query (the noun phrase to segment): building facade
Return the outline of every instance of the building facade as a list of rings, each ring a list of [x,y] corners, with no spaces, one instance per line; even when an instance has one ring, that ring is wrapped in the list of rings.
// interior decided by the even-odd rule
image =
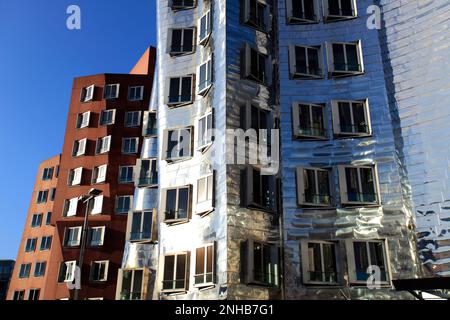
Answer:
[[[12,276],[14,268],[15,261],[11,260],[1,260],[0,263],[0,301],[2,300],[6,300],[9,286]]]

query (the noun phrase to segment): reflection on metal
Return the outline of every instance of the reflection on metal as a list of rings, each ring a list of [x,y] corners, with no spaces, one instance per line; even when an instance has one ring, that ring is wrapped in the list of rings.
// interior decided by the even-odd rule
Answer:
[[[152,270],[156,270],[158,257],[157,246],[151,244],[147,244],[131,243],[127,242],[125,246],[122,264],[122,269],[131,269],[148,268]]]

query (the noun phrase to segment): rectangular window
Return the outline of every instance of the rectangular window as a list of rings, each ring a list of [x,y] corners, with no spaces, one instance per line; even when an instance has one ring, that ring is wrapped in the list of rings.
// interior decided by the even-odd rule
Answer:
[[[169,0],[170,6],[172,9],[173,10],[182,10],[194,8],[196,5],[196,0]]]
[[[121,214],[127,214],[130,210],[132,205],[133,197],[134,196],[118,196],[116,200],[116,213]]]
[[[97,215],[102,213],[103,209],[103,203],[104,197],[103,195],[99,195],[99,196],[94,197],[94,199],[90,201],[89,206],[89,211],[91,215]]]
[[[378,205],[381,203],[379,194],[378,181],[376,166],[360,166],[342,165],[338,167],[339,172],[340,192],[342,205]]]
[[[354,101],[339,101],[333,100],[332,103],[333,125],[333,130],[336,135],[347,136],[367,136],[372,134],[368,100]]]
[[[170,255],[166,255],[164,261],[163,291],[164,292],[183,292],[187,290],[189,286],[189,253],[179,253],[181,254]]]
[[[198,138],[197,143],[198,149],[202,149],[202,150],[209,146],[212,142],[213,117],[213,113],[211,112],[204,116],[199,119],[198,124]]]
[[[242,261],[245,265],[243,267],[245,271],[245,278],[247,284],[259,285],[273,287],[278,287],[280,274],[279,247],[250,240],[249,240],[244,243],[244,251],[246,255]]]
[[[297,168],[297,180],[298,204],[301,206],[324,207],[328,207],[331,205],[330,182],[330,171],[322,168]]]
[[[134,87],[129,87],[128,96],[128,100],[131,101],[142,101],[144,96],[144,86],[132,86]]]
[[[318,5],[317,0],[286,0],[287,14],[288,23],[295,24],[311,23],[315,23],[319,21],[317,13]]]
[[[68,179],[68,185],[71,186],[76,186],[80,185],[82,181],[82,177],[83,169],[82,167],[78,168],[69,170]]]
[[[170,49],[169,53],[172,55],[179,55],[183,54],[192,53],[195,51],[195,39],[194,41],[195,29],[193,28],[186,28],[184,29],[173,29],[169,31],[169,38],[170,44],[169,42]]]
[[[89,227],[88,242],[90,247],[98,247],[103,246],[104,243],[105,227],[91,227],[90,229]]]
[[[55,174],[55,178],[59,178],[60,168],[60,167],[58,164],[56,167]]]
[[[123,138],[122,147],[122,153],[125,154],[135,154],[138,152],[139,138],[137,137],[135,138]]]
[[[195,210],[196,214],[200,214],[200,215],[211,212],[214,208],[214,174],[212,174],[201,178],[197,180],[197,193]]]
[[[351,19],[357,17],[357,11],[356,0],[324,0],[323,2],[324,18],[326,22],[330,22],[348,19]]]
[[[267,65],[268,57],[255,49],[246,44],[244,51],[243,66],[243,77],[254,81],[263,83],[268,81],[267,70],[268,66]]]
[[[47,212],[46,219],[46,225],[49,226],[51,225],[52,213],[53,212]]]
[[[38,238],[31,238],[26,240],[25,248],[25,252],[28,253],[34,252],[36,251],[37,239]]]
[[[322,61],[321,46],[289,46],[289,53],[290,73],[291,79],[322,78],[323,74],[322,69],[323,71]]]
[[[132,215],[131,230],[130,237],[130,241],[136,242],[143,241],[148,241],[152,240],[152,233],[153,215],[153,211],[144,211],[142,212],[133,212]]]
[[[98,154],[102,154],[106,153],[110,151],[111,141],[111,136],[105,136],[107,137],[100,138],[97,140],[96,153]]]
[[[52,188],[50,191],[50,201],[54,201],[56,196],[56,188]]]
[[[86,128],[89,127],[90,121],[91,112],[89,111],[79,114],[78,113],[76,127],[78,129]]]
[[[120,84],[109,84],[104,86],[104,93],[103,97],[105,100],[112,99],[117,99],[119,96],[119,92]]]
[[[16,301],[22,301],[24,300],[25,292],[24,290],[19,290],[21,291],[15,291],[13,295],[13,300]]]
[[[213,59],[209,57],[209,60],[204,63],[199,67],[198,76],[199,81],[198,88],[198,94],[201,95],[206,95],[206,94],[211,87],[213,82]]]
[[[162,202],[164,206],[164,219],[166,223],[181,222],[187,221],[190,217],[191,203],[191,187],[189,186],[167,189],[163,191],[163,197]]]
[[[74,142],[73,151],[72,153],[73,157],[77,157],[85,155],[86,151],[87,139],[84,139],[80,140],[75,140]]]
[[[144,159],[146,160],[141,160],[137,163],[140,163],[140,169],[138,186],[140,187],[157,185],[158,183],[157,159]]]
[[[109,167],[105,164],[94,168],[92,172],[92,183],[94,184],[103,183],[106,181],[107,167]]]
[[[212,17],[211,12],[209,9],[199,20],[198,24],[199,36],[199,44],[202,45],[206,45],[208,42],[211,34],[212,28]]]
[[[321,241],[302,241],[301,244],[302,268],[303,278],[303,283],[306,284],[334,285],[338,284],[337,262],[336,257],[336,243]]]
[[[214,244],[209,244],[196,249],[196,257],[194,281],[194,285],[197,287],[202,287],[212,285],[214,284],[215,251]]]
[[[147,269],[141,269],[125,270],[119,269],[119,282],[121,285],[120,295],[119,300],[140,300],[144,299],[143,295],[145,290],[144,285],[146,279],[148,279],[148,273]]]
[[[325,125],[325,118],[324,111],[325,107],[324,105],[310,104],[298,103],[294,103],[293,108],[293,129],[294,137],[301,139],[327,139],[327,131]]]
[[[26,264],[21,264],[19,272],[19,278],[22,279],[29,278],[30,276],[30,272],[32,264],[30,263]]]
[[[383,240],[372,240],[366,241],[354,240],[345,241],[348,255],[349,279],[351,283],[366,285],[368,278],[371,273],[368,267],[379,268],[380,272],[380,276],[379,281],[383,284],[389,284],[390,278],[389,268],[387,255],[386,242]]]
[[[42,178],[43,181],[47,181],[52,179],[53,177],[54,168],[52,167],[50,168],[45,168],[43,169]]]
[[[42,191],[38,191],[36,202],[38,204],[42,204],[47,202],[48,198],[48,196],[49,190],[44,190]]]
[[[90,85],[92,86],[82,88],[81,91],[81,95],[80,100],[81,102],[85,102],[92,101],[94,96],[94,91],[95,87],[94,85]]]
[[[101,111],[100,120],[100,125],[103,126],[111,125],[115,123],[115,118],[116,110],[114,109],[110,109],[112,110],[103,110]]]
[[[125,113],[125,124],[124,122],[125,127],[139,127],[141,123],[141,112],[139,111],[130,111]]]
[[[192,157],[193,150],[192,149],[192,134],[193,129],[190,127],[187,128],[170,130],[166,130],[164,134],[164,141],[163,150],[165,151],[163,154],[163,159],[167,161],[172,161],[183,160],[187,158]]]
[[[145,111],[144,113],[143,122],[143,135],[146,136],[152,136],[157,134],[157,116],[156,112]]]
[[[93,282],[105,282],[107,281],[108,273],[109,261],[96,261],[91,263],[91,269],[90,280]]]
[[[58,282],[61,283],[67,282],[70,283],[74,281],[75,275],[76,261],[70,261],[66,262],[62,262],[60,266],[59,274],[58,278]]]
[[[29,292],[28,297],[28,301],[38,301],[39,299],[40,293],[40,289],[31,289]]]
[[[70,228],[66,228],[64,237],[64,241],[63,243],[64,247],[78,247],[80,244],[81,237],[82,231],[82,227],[72,227]]]
[[[262,175],[259,169],[253,167],[249,167],[242,171],[241,180],[244,186],[241,190],[242,194],[242,202],[246,207],[259,210],[265,210],[271,212],[276,211],[276,184],[275,177],[270,175]]]
[[[42,221],[43,215],[41,214],[33,214],[31,220],[31,228],[37,228],[41,226],[42,225]]]
[[[261,1],[257,0],[244,0],[244,11],[243,18],[244,18],[243,22],[248,25],[262,31],[268,31],[269,21],[269,9],[267,5]]]
[[[69,200],[66,200],[65,203],[63,213],[63,217],[70,217],[78,215],[77,214],[77,210],[79,198],[73,198]]]
[[[47,251],[51,249],[52,241],[52,236],[41,237],[40,251]]]
[[[356,42],[338,43],[327,43],[327,55],[329,72],[332,77],[339,77],[355,75],[362,74],[364,71],[362,49],[361,45],[361,41],[354,41]]]
[[[191,75],[181,77],[174,77],[170,78],[168,82],[169,84],[169,88],[167,104],[170,106],[177,106],[192,103],[193,99],[193,89],[194,77]]]
[[[34,277],[43,277],[45,275],[46,267],[46,262],[39,262],[35,264],[34,275]]]
[[[133,183],[134,181],[134,167],[132,166],[122,166],[121,168],[120,166],[119,183]]]

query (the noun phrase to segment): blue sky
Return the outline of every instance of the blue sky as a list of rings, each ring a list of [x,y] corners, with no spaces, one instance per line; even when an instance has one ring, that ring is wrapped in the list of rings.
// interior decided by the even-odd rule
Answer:
[[[155,0],[42,0],[0,0],[0,110],[2,117],[0,128],[0,169],[0,202],[2,206],[0,213],[0,259],[15,259],[24,225],[39,162],[60,153],[62,146],[73,78],[98,73],[128,73],[141,55],[149,45],[156,46],[156,23]],[[81,8],[81,30],[69,31],[66,27],[66,8],[73,3]]]

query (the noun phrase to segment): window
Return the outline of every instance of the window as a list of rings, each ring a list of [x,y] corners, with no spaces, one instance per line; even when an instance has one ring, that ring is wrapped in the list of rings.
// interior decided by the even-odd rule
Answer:
[[[212,27],[211,12],[209,9],[199,20],[198,26],[199,34],[199,44],[201,45],[205,45],[208,43],[210,35],[211,35]]]
[[[141,112],[139,111],[131,111],[125,113],[125,127],[139,127],[141,122]]]
[[[179,253],[181,254],[167,255],[165,256],[164,263],[163,292],[183,292],[188,289],[189,273],[189,253]]]
[[[115,123],[115,118],[116,110],[114,109],[110,109],[112,110],[103,110],[101,111],[100,120],[100,125],[104,126],[111,125]]]
[[[193,99],[193,93],[192,95],[193,88],[193,84],[194,80],[192,75],[181,77],[173,77],[168,80],[169,86],[168,99],[167,103],[169,106],[177,106],[192,103]]]
[[[47,202],[48,198],[48,190],[44,190],[42,191],[38,191],[36,202],[38,204],[42,204]]]
[[[76,261],[70,261],[66,262],[62,262],[60,266],[59,276],[58,277],[58,281],[59,283],[68,282],[73,282],[75,277],[76,263]]]
[[[247,43],[244,50],[243,64],[242,69],[244,78],[263,83],[268,82],[269,78],[268,79],[267,72],[268,68],[267,64],[269,60],[267,56],[261,53],[254,48],[251,48]]]
[[[355,0],[324,0],[323,3],[324,17],[325,21],[329,22],[336,21],[353,18],[357,17],[357,8]]]
[[[30,263],[26,264],[21,264],[19,272],[19,278],[22,279],[29,278],[30,274],[30,272],[32,264]]]
[[[52,236],[41,237],[40,251],[47,251],[51,249],[52,241]]]
[[[143,135],[145,136],[149,136],[156,135],[157,133],[157,121],[156,112],[152,112],[146,111],[144,112],[143,125]]]
[[[158,182],[157,159],[146,159],[144,160],[138,160],[138,163],[140,163],[140,169],[138,185],[140,187],[157,185],[159,183]]]
[[[91,215],[97,215],[102,213],[103,209],[103,203],[104,197],[103,195],[99,195],[99,196],[94,197],[94,199],[90,201],[89,206],[89,211]]]
[[[144,211],[142,212],[133,212],[132,215],[131,230],[130,237],[130,241],[147,241],[152,240],[152,233],[153,215],[153,211]]]
[[[297,193],[298,203],[300,206],[327,207],[331,205],[330,185],[330,171],[325,169],[317,168],[297,168]]]
[[[249,142],[254,142],[258,143],[259,147],[268,147],[267,153],[270,153],[271,138],[270,134],[273,127],[274,120],[273,120],[271,112],[258,107],[247,102],[247,104],[241,107],[240,116],[241,114],[241,128],[245,130],[253,129],[253,132],[256,136],[256,140],[249,136]],[[253,146],[250,152],[258,152],[258,150],[252,150]]]
[[[104,99],[117,99],[119,96],[119,91],[120,85],[118,84],[109,84],[104,86]]]
[[[49,226],[51,225],[52,213],[53,212],[47,212],[46,219],[46,225]]]
[[[195,210],[196,214],[202,214],[211,212],[214,208],[214,174],[212,174],[201,178],[197,180],[197,194]]]
[[[213,117],[212,111],[204,116],[199,119],[198,124],[198,138],[197,143],[198,149],[202,149],[202,150],[209,146],[212,142]]]
[[[289,46],[289,53],[290,73],[291,79],[322,78],[323,72],[322,60],[321,47],[319,46]]]
[[[386,242],[383,240],[372,240],[368,241],[350,240],[345,242],[348,255],[349,279],[351,283],[367,285],[367,281],[370,274],[368,267],[375,266],[380,269],[380,277],[379,281],[383,284],[389,284],[390,280],[390,275],[387,255]]]
[[[242,196],[242,202],[246,207],[255,209],[266,210],[271,212],[276,209],[276,184],[275,177],[270,175],[262,175],[259,169],[253,167],[249,167],[241,172],[241,182],[244,186],[241,188]]]
[[[98,154],[102,154],[106,153],[110,151],[111,140],[111,136],[105,136],[107,137],[100,138],[97,140],[96,153]]]
[[[58,164],[56,167],[55,174],[55,178],[59,178],[60,167]]]
[[[198,94],[201,95],[206,95],[206,94],[212,85],[213,81],[213,60],[211,57],[209,60],[202,64],[199,68],[198,74],[199,74]]]
[[[244,0],[244,18],[243,22],[248,25],[262,31],[268,31],[269,19],[269,11],[267,5],[261,1],[257,0]]]
[[[173,10],[177,10],[190,9],[195,7],[196,5],[196,0],[169,0],[170,6],[172,9]]]
[[[327,53],[328,65],[329,71],[331,76],[336,77],[348,76],[360,74],[364,72],[362,49],[360,40],[355,42],[341,43],[327,43]]]
[[[179,222],[187,221],[190,217],[190,213],[191,207],[190,200],[191,188],[189,185],[184,187],[174,188],[168,189],[163,191],[163,196],[162,203],[164,206],[164,219],[166,223]]]
[[[196,257],[194,281],[194,285],[197,287],[209,286],[214,284],[214,280],[215,248],[214,244],[210,244],[196,249]]]
[[[338,284],[337,262],[336,257],[336,244],[332,242],[318,241],[301,241],[301,248],[302,263],[303,283],[306,284],[311,284],[334,285]]]
[[[149,277],[149,273],[148,269],[141,269],[125,270],[119,269],[119,282],[121,290],[120,291],[120,295],[118,298],[121,300],[141,300],[146,298],[146,281]]]
[[[363,100],[361,101],[332,101],[333,127],[334,133],[343,137],[348,136],[367,136],[372,134],[369,110],[368,104],[368,100]]]
[[[81,89],[81,95],[80,100],[81,102],[85,102],[92,101],[94,96],[94,91],[95,87],[96,86],[92,85],[88,87],[86,87]]]
[[[25,251],[27,253],[35,252],[37,243],[37,238],[31,238],[26,240]]]
[[[84,113],[78,114],[77,118],[77,122],[76,127],[78,129],[89,127],[90,119],[91,112],[89,111]]]
[[[109,166],[105,165],[100,165],[102,166],[94,167],[92,174],[92,183],[94,184],[103,183],[106,181],[107,167]]]
[[[28,301],[38,301],[39,299],[40,293],[40,289],[31,289],[29,292],[28,297]]]
[[[327,131],[325,126],[324,105],[309,104],[299,103],[294,103],[293,108],[293,134],[295,138],[306,139],[327,139]]]
[[[279,248],[275,246],[250,240],[249,240],[244,243],[244,251],[245,257],[241,260],[244,264],[243,268],[245,271],[245,280],[247,284],[277,287],[279,284],[279,272],[280,274],[279,265]]]
[[[192,127],[187,128],[170,130],[166,130],[164,135],[163,146],[164,153],[163,154],[163,159],[167,161],[171,161],[182,160],[188,158],[192,156]]]
[[[87,139],[83,139],[81,140],[75,140],[74,143],[73,150],[73,154],[72,152],[73,157],[77,157],[85,155],[86,149]]]
[[[50,201],[54,201],[56,196],[56,188],[52,188],[50,191]]]
[[[77,214],[77,208],[79,199],[77,198],[73,198],[69,200],[66,200],[65,203],[63,213],[63,217],[69,217],[76,216]]]
[[[109,261],[96,261],[91,263],[91,271],[90,278],[92,282],[106,282],[107,280],[108,273]]]
[[[43,215],[41,214],[33,214],[31,220],[31,228],[37,228],[41,226],[42,225],[42,221]]]
[[[88,237],[89,241],[88,242],[90,247],[98,247],[103,246],[104,242],[105,227],[92,227],[89,229],[89,233]]]
[[[173,29],[169,31],[169,53],[172,55],[178,55],[190,53],[193,53],[195,49],[194,37],[195,31],[194,33],[194,28],[186,28],[184,29]]]
[[[42,178],[43,181],[47,181],[52,179],[53,175],[54,169],[53,167],[49,168],[45,168],[43,169]]]
[[[121,168],[120,166],[119,183],[133,183],[134,181],[134,167],[132,166],[122,166]]]
[[[68,185],[71,186],[76,186],[81,184],[83,169],[82,167],[78,168],[69,170],[68,181]]]
[[[16,301],[20,301],[24,300],[25,292],[26,291],[22,290],[20,291],[15,291],[13,295],[13,300]]]
[[[131,208],[133,199],[133,196],[118,196],[116,200],[116,213],[123,214],[124,214],[128,213]]]
[[[124,138],[123,140],[122,149],[122,153],[125,154],[136,154],[138,151],[139,138]]]
[[[72,227],[70,228],[66,228],[64,237],[64,241],[63,243],[64,247],[76,247],[80,245],[80,241],[82,232],[82,227]]]
[[[359,205],[363,204],[370,205],[368,204],[380,205],[380,201],[376,168],[375,166],[361,166],[341,165],[343,166],[338,166],[339,172],[340,192],[342,205]]]
[[[46,262],[39,262],[35,264],[34,275],[34,277],[43,277],[45,275],[46,267]]]
[[[128,98],[129,101],[139,101],[143,100],[144,92],[144,86],[136,86],[132,87],[129,87]]]
[[[286,0],[287,14],[288,23],[296,24],[309,23],[313,23],[318,22],[318,17],[317,13],[318,5],[317,0]]]

